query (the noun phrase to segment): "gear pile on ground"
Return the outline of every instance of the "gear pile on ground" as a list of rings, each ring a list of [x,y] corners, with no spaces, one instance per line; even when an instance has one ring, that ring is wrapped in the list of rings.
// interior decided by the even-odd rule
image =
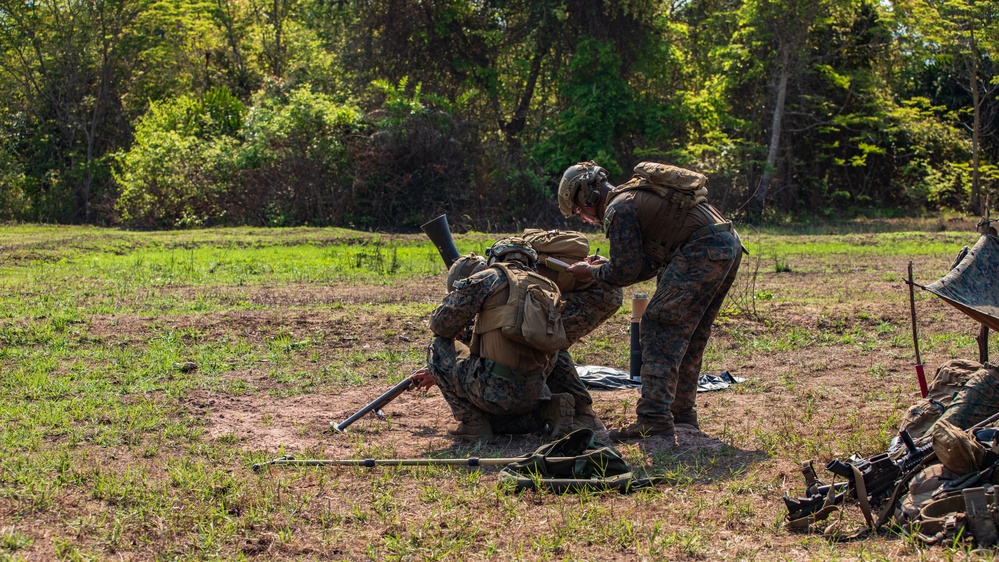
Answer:
[[[826,484],[818,478],[810,461],[802,466],[806,489],[803,497],[783,499],[788,510],[785,523],[790,530],[821,531],[831,538],[854,539],[870,532],[904,532],[927,546],[965,541],[980,547],[996,547],[999,512],[995,493],[999,477],[999,369],[992,365],[963,360],[953,360],[941,366],[928,385],[928,397],[911,406],[903,418],[898,437],[887,452],[867,459],[855,456],[830,461],[825,468],[834,475],[833,482]],[[826,525],[827,518],[855,502],[867,521],[867,530],[844,534],[836,524]]]

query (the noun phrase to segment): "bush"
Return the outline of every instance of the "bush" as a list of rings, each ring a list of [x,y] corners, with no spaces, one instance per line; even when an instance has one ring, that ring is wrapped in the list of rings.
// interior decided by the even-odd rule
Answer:
[[[129,151],[118,156],[114,176],[121,190],[115,206],[124,225],[144,228],[200,225],[222,221],[225,216],[225,199],[231,174],[231,157],[237,141],[229,134],[233,133],[233,114],[186,96],[151,104],[148,112],[137,123],[134,143]],[[221,94],[215,97],[238,114],[242,106],[233,106],[227,97]]]
[[[262,91],[249,111],[225,89],[211,90],[201,101],[185,96],[153,104],[138,123],[133,148],[118,157],[115,177],[122,191],[115,207],[126,225],[140,227],[169,227],[225,223],[259,225],[334,224],[341,213],[344,186],[350,186],[351,167],[344,141],[353,131],[359,112],[333,103],[328,97],[310,92],[306,85],[290,92]]]
[[[12,151],[8,149],[6,139],[0,138],[0,220],[21,220],[27,218],[30,207],[27,197],[25,187],[30,180],[24,172],[22,164]]]
[[[327,96],[311,92],[307,85],[288,92],[260,92],[249,113],[243,131],[244,140],[236,156],[238,182],[234,185],[228,201],[229,218],[241,223],[267,225],[324,224],[338,224],[343,215],[353,178],[353,163],[346,144],[359,127],[360,112],[355,108],[338,104]]]

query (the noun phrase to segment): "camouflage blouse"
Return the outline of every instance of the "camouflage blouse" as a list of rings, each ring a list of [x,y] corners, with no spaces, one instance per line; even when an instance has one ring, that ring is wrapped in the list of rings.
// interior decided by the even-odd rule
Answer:
[[[604,215],[604,230],[610,243],[609,261],[594,269],[594,277],[615,286],[624,287],[655,277],[662,265],[645,255],[642,248],[643,242],[638,209],[632,196],[622,195],[613,199],[608,205]]]

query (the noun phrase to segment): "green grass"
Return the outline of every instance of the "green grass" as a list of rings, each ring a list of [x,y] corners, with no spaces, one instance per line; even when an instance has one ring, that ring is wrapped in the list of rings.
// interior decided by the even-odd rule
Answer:
[[[926,279],[945,271],[954,252],[977,239],[973,233],[925,231],[821,234],[742,230],[750,252],[705,355],[705,370],[761,363],[769,357],[797,358],[784,367],[746,372],[750,380],[708,401],[709,433],[726,445],[713,452],[648,452],[625,448],[630,461],[667,478],[667,485],[635,494],[513,494],[496,484],[494,474],[446,468],[249,471],[250,465],[273,457],[235,433],[211,435],[209,400],[323,398],[333,407],[339,393],[370,386],[372,398],[425,361],[426,319],[440,297],[443,263],[423,235],[385,235],[337,229],[245,229],[139,232],[84,227],[0,226],[0,448],[0,559],[175,559],[308,558],[357,559],[752,559],[756,557],[889,558],[900,551],[914,556],[914,547],[888,541],[837,546],[806,536],[788,536],[779,526],[780,477],[802,460],[885,448],[914,385],[902,372],[912,344],[904,306],[896,315],[868,310],[898,296],[899,266],[914,258]],[[655,291],[652,281],[626,289],[625,305],[610,322],[572,349],[576,362],[628,365],[627,334],[631,293]],[[399,453],[384,436],[396,422],[361,430],[298,455],[391,458]],[[968,357],[975,335],[949,319],[955,312],[935,308],[926,314],[942,328],[922,332],[919,346],[928,357]],[[854,395],[813,380],[813,373],[835,371],[845,353],[868,386]],[[419,435],[430,456],[493,454],[490,449],[454,448],[439,435]],[[459,251],[483,253],[495,235],[472,233],[456,237]],[[635,415],[633,398],[599,405],[608,422]],[[416,299],[397,288],[424,289]],[[592,244],[607,250],[606,240],[596,235]],[[277,422],[264,416],[258,423],[265,428]],[[763,264],[750,279],[755,258]],[[311,436],[322,429],[302,426]],[[921,307],[934,304],[921,294]]]

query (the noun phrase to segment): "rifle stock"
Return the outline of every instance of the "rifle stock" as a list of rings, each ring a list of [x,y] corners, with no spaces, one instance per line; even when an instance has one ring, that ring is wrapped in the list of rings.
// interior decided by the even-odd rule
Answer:
[[[886,452],[867,459],[852,457],[845,460],[833,459],[826,466],[826,470],[848,480],[834,485],[814,486],[806,474],[806,497],[792,498],[785,495],[784,500],[789,520],[797,520],[816,512],[825,505],[831,487],[835,488],[831,504],[839,504],[849,497],[858,499],[858,488],[855,468],[861,475],[869,504],[876,504],[885,500],[894,491],[897,481],[914,468],[933,451],[931,443],[920,448],[916,446],[906,430],[900,430],[900,436],[908,450],[908,455],[894,461]]]

